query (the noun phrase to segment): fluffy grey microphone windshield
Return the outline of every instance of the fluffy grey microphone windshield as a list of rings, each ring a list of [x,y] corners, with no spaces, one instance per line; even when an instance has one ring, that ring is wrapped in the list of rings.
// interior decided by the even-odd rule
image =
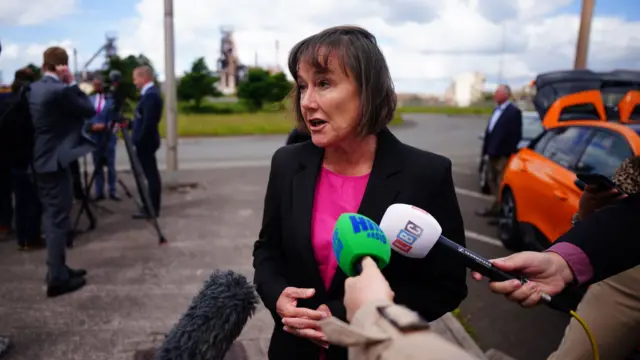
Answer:
[[[157,355],[157,360],[222,360],[235,340],[240,334],[245,325],[254,312],[259,300],[254,287],[244,276],[230,271],[216,271],[205,283],[203,288],[193,299],[187,311],[169,333]]]

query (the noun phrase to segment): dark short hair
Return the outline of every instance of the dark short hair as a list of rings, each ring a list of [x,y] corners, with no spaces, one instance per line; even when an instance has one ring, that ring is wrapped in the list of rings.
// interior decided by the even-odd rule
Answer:
[[[360,94],[361,121],[358,127],[358,133],[362,136],[376,133],[385,128],[393,119],[397,104],[397,99],[392,79],[385,59],[377,43],[375,36],[366,30],[356,26],[337,26],[325,30],[319,33],[306,38],[295,45],[291,50],[288,61],[289,70],[296,83],[292,94],[297,126],[306,128],[300,105],[300,89],[297,83],[298,73],[298,67],[301,61],[310,61],[310,65],[320,72],[328,71],[328,61],[331,54],[336,54],[341,70],[356,83]]]
[[[69,56],[64,48],[57,46],[53,46],[45,50],[43,54],[43,66],[46,71],[55,71],[56,66],[64,65],[68,65]]]
[[[15,72],[14,76],[14,80],[11,86],[12,93],[17,93],[22,87],[29,84],[35,80],[35,75],[31,69],[26,67],[20,69]]]

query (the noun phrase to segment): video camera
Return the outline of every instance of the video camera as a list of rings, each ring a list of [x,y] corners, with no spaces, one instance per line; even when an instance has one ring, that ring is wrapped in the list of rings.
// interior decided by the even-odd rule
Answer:
[[[112,120],[118,123],[125,121],[121,115],[122,107],[124,106],[124,102],[126,98],[126,95],[123,88],[119,86],[122,78],[121,72],[117,70],[112,70],[109,74],[110,86],[105,92],[105,96],[113,100],[112,105],[112,110],[114,114],[118,115]]]

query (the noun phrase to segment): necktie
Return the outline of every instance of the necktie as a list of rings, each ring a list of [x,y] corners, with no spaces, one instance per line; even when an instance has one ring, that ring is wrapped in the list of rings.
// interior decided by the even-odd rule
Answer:
[[[102,95],[98,95],[98,102],[96,111],[99,113],[101,112],[102,108]]]

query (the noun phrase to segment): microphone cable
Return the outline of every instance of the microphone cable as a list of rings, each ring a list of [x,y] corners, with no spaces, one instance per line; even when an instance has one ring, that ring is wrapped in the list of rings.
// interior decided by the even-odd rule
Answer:
[[[588,325],[574,310],[570,310],[569,313],[583,328],[590,342],[593,354],[594,360],[600,360],[600,358],[597,344],[595,338]]]
[[[599,352],[596,340],[590,328],[586,322],[577,314],[577,312],[561,304],[560,305],[556,299],[545,293],[541,293],[541,298],[549,307],[560,312],[567,313],[577,321],[581,325],[585,332],[589,340],[591,347],[593,355],[594,360],[600,360]]]

